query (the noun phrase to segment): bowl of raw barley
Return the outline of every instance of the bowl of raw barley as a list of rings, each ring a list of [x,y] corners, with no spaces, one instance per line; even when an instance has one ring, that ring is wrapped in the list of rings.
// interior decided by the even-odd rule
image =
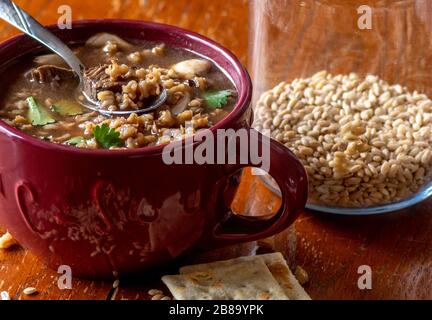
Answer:
[[[412,0],[408,1],[338,0],[251,0],[249,67],[254,87],[253,103],[256,128],[284,145],[295,153],[307,170],[309,182],[308,208],[335,214],[374,214],[394,211],[414,205],[432,195],[432,40],[432,26],[427,18],[432,14],[432,1]],[[278,188],[269,176],[259,176],[277,194]]]
[[[407,207],[419,202],[430,196],[432,192],[431,178],[432,174],[432,102],[427,95],[416,91],[412,91],[400,84],[392,84],[374,75],[361,76],[355,73],[345,74],[331,74],[325,70],[306,78],[299,78],[289,82],[282,82],[272,89],[262,94],[255,107],[255,128],[270,136],[292,150],[301,161],[307,170],[309,181],[309,194],[308,207],[315,210],[345,214],[364,214],[389,212]],[[272,189],[278,189],[268,176],[263,178]]]

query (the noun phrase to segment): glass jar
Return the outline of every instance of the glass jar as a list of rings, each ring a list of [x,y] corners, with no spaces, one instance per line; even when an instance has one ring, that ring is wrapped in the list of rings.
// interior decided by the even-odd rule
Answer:
[[[255,127],[286,145],[301,159],[309,174],[309,209],[342,214],[367,214],[388,212],[411,206],[430,196],[432,192],[432,100],[432,37],[432,0],[251,0],[250,5],[250,68],[255,90],[254,99]],[[277,191],[277,187],[267,175],[264,179],[269,186]]]

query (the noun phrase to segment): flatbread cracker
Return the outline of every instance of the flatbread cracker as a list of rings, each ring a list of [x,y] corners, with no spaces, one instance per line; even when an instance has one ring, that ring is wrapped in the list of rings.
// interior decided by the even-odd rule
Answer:
[[[272,275],[263,260],[254,260],[250,261],[237,261],[234,263],[226,263],[219,268],[171,276],[165,276],[161,279],[167,286],[176,300],[289,300],[281,287]]]
[[[207,271],[222,268],[227,265],[243,262],[248,262],[258,260],[262,260],[268,268],[273,276],[282,288],[286,296],[291,300],[311,300],[310,297],[297,280],[289,268],[282,254],[280,253],[272,253],[263,255],[242,257],[230,260],[213,262],[213,263],[195,265],[182,267],[180,270],[180,274],[186,274],[194,272]]]

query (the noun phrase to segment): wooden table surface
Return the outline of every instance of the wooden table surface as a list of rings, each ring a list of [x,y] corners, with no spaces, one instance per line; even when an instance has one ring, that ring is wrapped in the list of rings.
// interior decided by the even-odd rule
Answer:
[[[432,201],[428,201],[406,210],[382,216],[358,217],[345,217],[305,212],[290,229],[275,237],[265,241],[265,246],[272,246],[273,250],[283,252],[293,268],[299,264],[309,273],[310,281],[305,288],[314,299],[432,299]],[[57,10],[59,6],[66,4],[72,8],[73,19],[108,18],[125,18],[149,20],[177,25],[205,34],[231,49],[246,65],[247,61],[248,29],[247,0],[214,0],[210,1],[198,0],[114,0],[110,1],[102,0],[85,1],[77,0],[15,0],[24,8],[45,24],[55,23],[59,17]],[[0,291],[8,291],[13,299],[148,299],[147,290],[154,287],[163,287],[158,280],[160,274],[145,274],[140,277],[121,281],[118,289],[113,290],[111,282],[104,282],[73,279],[73,290],[60,290],[57,286],[58,274],[45,266],[39,259],[20,247],[0,251]],[[280,201],[257,180],[248,175],[243,180],[234,204],[238,210],[258,212],[276,208]],[[198,260],[219,259],[249,253],[255,243],[233,247],[206,254],[201,254]],[[358,269],[362,264],[372,268],[372,290],[359,290],[357,283],[359,278]],[[11,27],[0,22],[0,39],[4,39],[18,32]],[[30,297],[24,296],[21,291],[28,286],[36,287],[40,293]]]

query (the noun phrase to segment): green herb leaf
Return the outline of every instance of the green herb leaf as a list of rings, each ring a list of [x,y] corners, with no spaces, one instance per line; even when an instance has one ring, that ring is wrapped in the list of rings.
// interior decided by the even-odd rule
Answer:
[[[108,125],[106,124],[102,124],[102,126],[96,126],[93,131],[93,135],[95,139],[99,145],[106,149],[108,149],[112,147],[119,147],[121,144],[120,135],[121,134],[113,129],[110,129]]]
[[[36,126],[41,125],[45,125],[47,124],[56,122],[56,121],[45,107],[38,102],[33,96],[31,96],[26,99],[29,107],[29,112],[28,117],[32,124]]]
[[[85,141],[84,137],[80,136],[76,137],[74,137],[66,141],[65,144],[70,145],[71,145],[75,146],[85,142]]]
[[[207,105],[213,108],[221,108],[227,104],[228,102],[228,98],[231,97],[232,93],[230,90],[224,90],[222,91],[209,91],[204,93],[203,96],[204,100],[206,101]]]
[[[60,100],[53,104],[52,107],[53,110],[63,116],[73,116],[78,115],[84,113],[84,111],[83,107],[79,104],[73,101],[65,100]]]

